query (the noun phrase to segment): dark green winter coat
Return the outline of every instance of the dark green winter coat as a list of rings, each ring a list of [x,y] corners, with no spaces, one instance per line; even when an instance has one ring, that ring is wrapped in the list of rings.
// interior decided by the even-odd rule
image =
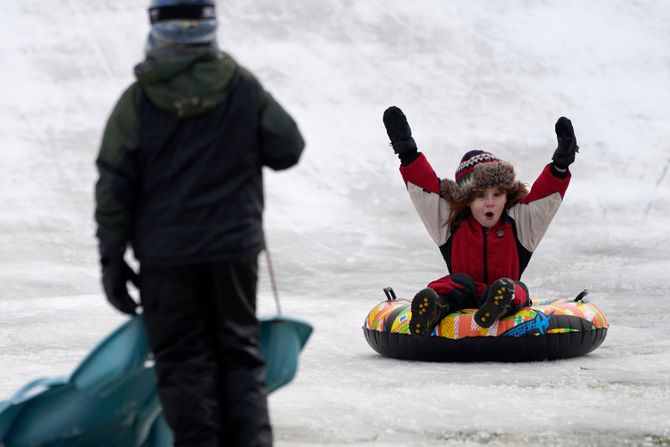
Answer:
[[[226,53],[214,50],[170,52],[160,57],[149,58],[135,68],[137,80],[121,96],[108,120],[97,161],[99,176],[96,186],[96,209],[97,235],[102,246],[123,250],[131,242],[136,257],[143,263],[177,264],[222,260],[247,259],[257,255],[264,247],[262,224],[263,201],[262,168],[285,169],[297,163],[305,144],[294,121],[249,72],[238,64]]]

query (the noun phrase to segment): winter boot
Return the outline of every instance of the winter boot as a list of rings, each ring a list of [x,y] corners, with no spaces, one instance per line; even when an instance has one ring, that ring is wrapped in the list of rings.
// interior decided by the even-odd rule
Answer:
[[[512,310],[515,293],[515,285],[512,280],[505,278],[501,278],[493,283],[488,289],[485,301],[475,314],[474,319],[476,323],[481,327],[486,328],[490,327],[496,321]]]
[[[413,335],[424,336],[429,336],[437,324],[446,316],[450,313],[447,301],[430,288],[425,288],[417,293],[413,299],[411,305],[410,333]]]

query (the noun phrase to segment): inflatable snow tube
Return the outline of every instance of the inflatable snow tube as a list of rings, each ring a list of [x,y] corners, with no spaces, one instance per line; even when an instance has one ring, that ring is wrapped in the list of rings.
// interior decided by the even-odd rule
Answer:
[[[606,316],[596,305],[580,300],[563,299],[555,300],[539,300],[515,313],[496,322],[489,328],[481,328],[472,320],[477,309],[466,309],[449,315],[440,322],[429,337],[412,336],[409,332],[411,313],[410,301],[393,297],[379,304],[369,312],[363,328],[367,342],[375,351],[384,356],[399,359],[444,362],[497,361],[509,362],[549,360],[582,356],[594,350],[605,340],[608,327]]]

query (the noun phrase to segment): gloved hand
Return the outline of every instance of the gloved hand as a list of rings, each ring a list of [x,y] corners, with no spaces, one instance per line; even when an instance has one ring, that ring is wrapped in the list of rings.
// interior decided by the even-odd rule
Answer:
[[[117,250],[105,249],[104,245],[101,241],[100,248],[101,258],[102,282],[104,291],[108,300],[115,308],[124,313],[132,315],[136,314],[138,305],[130,295],[127,288],[127,282],[130,281],[139,289],[139,276],[125,261],[123,257],[123,250]]]
[[[395,153],[400,155],[407,152],[416,151],[417,147],[415,142],[411,135],[411,130],[406,118],[401,109],[395,106],[391,106],[384,111],[383,120],[388,135]]]
[[[555,124],[555,130],[558,142],[558,146],[553,155],[552,160],[556,167],[563,170],[567,169],[569,165],[573,163],[575,159],[575,153],[579,150],[571,121],[567,118],[561,116]]]

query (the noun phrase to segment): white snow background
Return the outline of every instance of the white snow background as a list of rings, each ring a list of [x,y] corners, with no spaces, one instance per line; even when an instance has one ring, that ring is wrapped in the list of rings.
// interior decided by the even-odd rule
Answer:
[[[365,0],[351,1],[225,0],[219,8],[221,46],[258,75],[263,84],[296,118],[308,144],[299,167],[283,173],[266,172],[266,228],[284,313],[309,321],[316,329],[301,358],[300,370],[294,382],[269,396],[277,445],[670,445],[670,132],[670,2],[648,0],[442,1]],[[106,334],[124,320],[101,296],[93,223],[94,161],[106,119],[122,90],[132,81],[132,66],[141,60],[148,26],[146,2],[133,0],[3,1],[0,33],[0,400],[34,377],[66,374]],[[451,176],[464,151],[482,147],[515,164],[519,178],[531,183],[550,158],[556,145],[553,123],[563,114],[573,121],[580,149],[565,201],[523,277],[534,296],[567,297],[589,287],[590,299],[605,311],[612,325],[604,344],[588,356],[553,362],[444,364],[399,361],[380,357],[366,344],[361,327],[369,309],[384,298],[381,289],[390,285],[405,298],[446,272],[443,260],[422,226],[405,191],[380,117],[390,104],[404,109],[419,145],[442,177]],[[276,311],[263,257],[258,312],[266,316]]]

